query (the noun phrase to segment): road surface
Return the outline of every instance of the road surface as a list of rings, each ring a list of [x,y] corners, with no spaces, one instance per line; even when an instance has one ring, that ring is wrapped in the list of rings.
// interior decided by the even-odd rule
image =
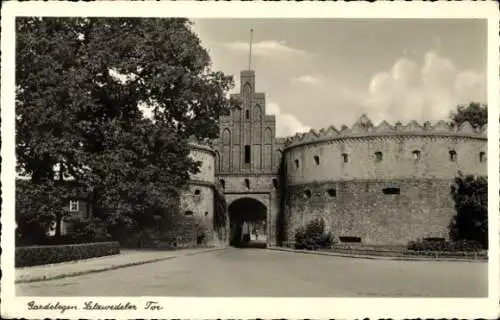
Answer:
[[[374,260],[336,257],[276,251],[261,249],[229,249],[200,254],[132,267],[56,280],[16,285],[17,295],[30,296],[190,296],[223,297],[380,297],[487,297],[487,262],[441,262]]]

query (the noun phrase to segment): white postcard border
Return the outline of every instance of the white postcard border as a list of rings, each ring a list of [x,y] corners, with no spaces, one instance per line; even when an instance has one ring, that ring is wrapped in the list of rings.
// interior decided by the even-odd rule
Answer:
[[[498,316],[499,286],[499,180],[499,155],[498,112],[499,100],[498,10],[494,2],[445,2],[439,3],[407,2],[375,3],[309,2],[291,3],[237,2],[133,2],[107,1],[87,3],[55,2],[9,2],[2,5],[2,59],[1,64],[2,170],[1,174],[2,190],[2,246],[1,265],[3,275],[1,285],[2,315],[8,317],[45,318],[225,318],[394,318],[426,317],[489,318]],[[440,298],[434,299],[408,298],[235,298],[101,297],[54,298],[46,297],[15,297],[14,240],[15,219],[14,210],[15,167],[15,112],[14,108],[15,34],[14,22],[16,16],[100,16],[161,17],[174,16],[194,18],[394,18],[475,18],[488,19],[488,88],[489,124],[488,128],[489,234],[490,243],[489,258],[489,298],[462,299]],[[98,301],[102,304],[124,303],[128,302],[136,305],[139,309],[135,311],[98,312],[94,311],[31,311],[26,309],[29,301],[40,303],[54,303],[83,305],[85,301]],[[146,311],[142,309],[148,300],[160,302],[162,311]]]

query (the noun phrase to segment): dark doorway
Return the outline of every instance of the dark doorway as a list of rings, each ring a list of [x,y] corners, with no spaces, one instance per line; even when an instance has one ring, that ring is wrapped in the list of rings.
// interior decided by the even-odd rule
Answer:
[[[230,245],[236,247],[266,247],[267,239],[267,225],[266,221],[267,215],[267,207],[259,201],[251,198],[243,198],[235,201],[229,206],[230,230]]]

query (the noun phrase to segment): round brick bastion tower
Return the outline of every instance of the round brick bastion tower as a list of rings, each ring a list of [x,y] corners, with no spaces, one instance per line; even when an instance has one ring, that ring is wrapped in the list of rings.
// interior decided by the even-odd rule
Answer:
[[[204,244],[210,245],[218,243],[219,239],[213,229],[214,210],[215,176],[215,152],[211,147],[195,142],[189,142],[190,156],[194,161],[200,161],[199,172],[191,175],[187,185],[182,191],[180,195],[180,216],[176,222],[174,227],[177,237],[178,246],[198,246]]]
[[[487,176],[486,150],[487,146],[486,126],[476,130],[467,122],[457,128],[441,121],[433,125],[429,122],[422,124],[413,121],[405,125],[398,123],[393,126],[384,121],[375,127],[367,116],[363,115],[352,127],[339,131],[333,127],[297,135],[288,139],[283,152],[285,195],[283,211],[285,238],[293,241],[296,228],[315,218],[323,218],[327,230],[342,242],[360,242],[370,244],[399,245],[423,238],[448,238],[448,226],[455,212],[451,191],[451,186],[458,173]]]

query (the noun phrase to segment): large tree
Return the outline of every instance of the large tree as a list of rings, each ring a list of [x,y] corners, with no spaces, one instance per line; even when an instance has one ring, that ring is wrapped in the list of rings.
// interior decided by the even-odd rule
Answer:
[[[487,248],[488,244],[488,226],[487,203],[487,177],[476,177],[469,175],[465,176],[459,173],[455,179],[451,189],[452,194],[455,204],[456,214],[452,219],[449,226],[450,238],[454,240],[470,240],[479,242],[483,247]],[[456,111],[451,113],[451,118],[456,125],[460,126],[467,121],[476,129],[480,128],[487,124],[488,120],[487,105],[474,102],[472,102],[467,105],[458,105]]]
[[[486,177],[475,177],[471,175],[464,176],[460,172],[451,188],[451,193],[455,204],[456,214],[453,218],[449,226],[450,232],[450,238],[454,240],[466,240],[475,241],[481,244],[484,248],[488,247],[488,185]]]
[[[169,197],[184,185],[191,173],[197,172],[199,164],[190,160],[187,138],[194,135],[201,139],[216,138],[218,131],[217,121],[220,115],[227,112],[229,103],[226,93],[233,85],[232,78],[220,72],[212,72],[210,57],[191,28],[191,22],[186,19],[90,18],[18,18],[16,42],[16,149],[19,173],[29,176],[34,185],[45,185],[56,175],[55,168],[59,168],[57,182],[70,177],[86,187],[93,195],[95,213],[108,218],[131,221],[150,221],[144,216],[164,212],[174,204]],[[153,116],[145,119],[141,106],[148,106]]]
[[[466,120],[471,124],[473,128],[479,128],[485,125],[488,120],[487,105],[481,104],[476,102],[472,102],[467,105],[458,105],[457,110],[451,113],[451,118],[456,125],[458,126],[462,125]]]

